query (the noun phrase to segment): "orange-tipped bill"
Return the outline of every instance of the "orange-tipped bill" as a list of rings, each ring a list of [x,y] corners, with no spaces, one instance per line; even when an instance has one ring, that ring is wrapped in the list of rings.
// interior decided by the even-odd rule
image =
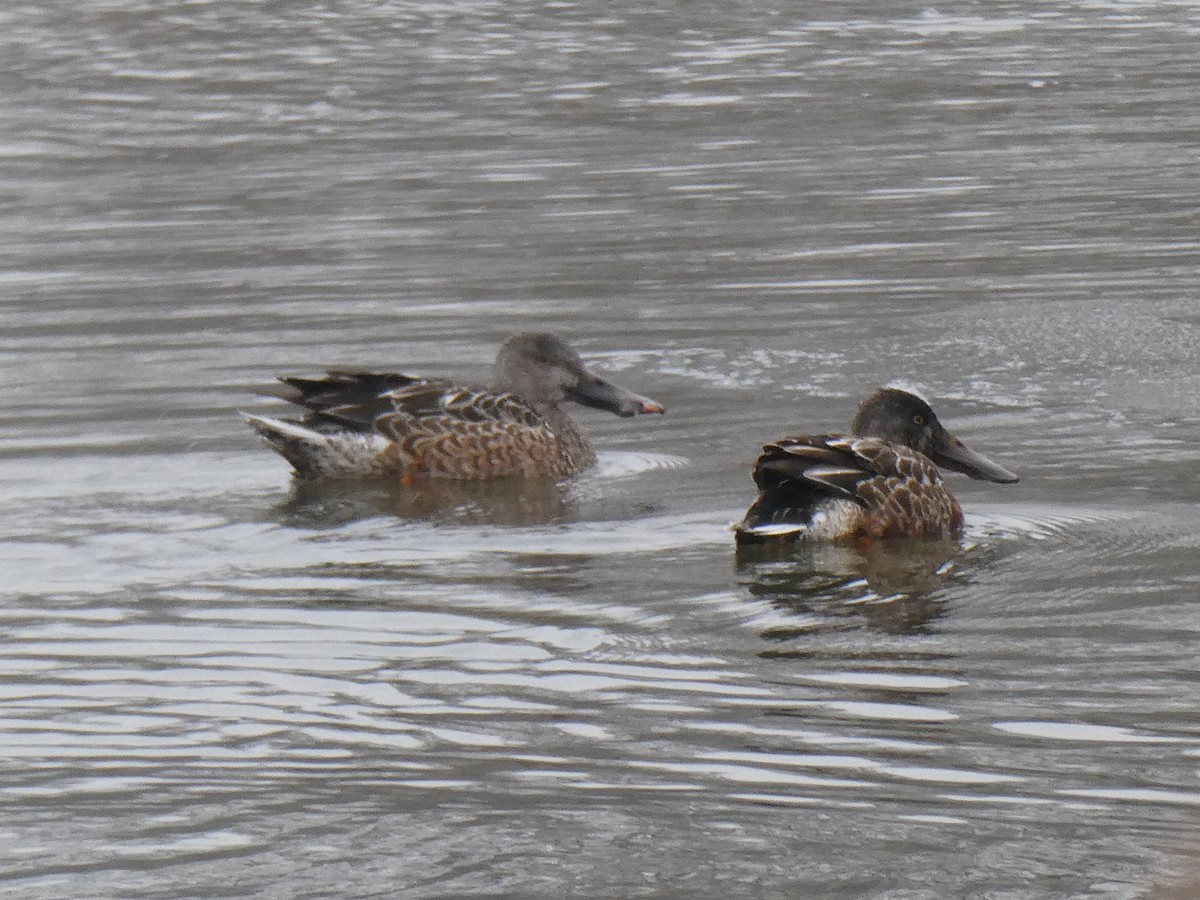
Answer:
[[[624,418],[640,414],[665,414],[665,407],[653,400],[626,390],[595,376],[582,378],[575,386],[567,390],[569,398],[583,405],[608,411]]]

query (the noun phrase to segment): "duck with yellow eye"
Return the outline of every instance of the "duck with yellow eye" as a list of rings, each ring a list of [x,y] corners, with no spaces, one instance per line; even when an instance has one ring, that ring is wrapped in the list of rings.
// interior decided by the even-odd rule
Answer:
[[[855,539],[915,538],[950,539],[962,534],[963,515],[960,505],[946,486],[939,468],[960,472],[976,479],[1002,483],[1016,483],[1019,476],[968,447],[941,424],[928,402],[912,390],[890,385],[871,394],[859,407],[849,434],[786,437],[765,445],[755,464],[753,477],[760,492],[735,530],[738,544]]]

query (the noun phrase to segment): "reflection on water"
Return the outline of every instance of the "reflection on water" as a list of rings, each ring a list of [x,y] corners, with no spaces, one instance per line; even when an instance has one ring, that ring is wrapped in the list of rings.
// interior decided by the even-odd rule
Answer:
[[[287,501],[278,507],[279,523],[296,527],[330,528],[360,519],[384,515],[409,520],[423,520],[435,524],[490,524],[514,526],[546,525],[560,518],[564,508],[564,499],[559,485],[551,479],[507,478],[473,482],[454,481],[446,479],[427,479],[413,485],[404,485],[392,480],[378,479],[357,482],[341,480],[293,481]]]
[[[277,506],[275,518],[280,524],[305,528],[331,528],[378,516],[425,522],[435,526],[545,526],[592,518],[653,514],[657,504],[627,494],[639,485],[649,492],[655,487],[645,480],[652,472],[688,466],[688,460],[682,456],[642,452],[602,452],[593,471],[566,482],[534,478],[508,478],[468,481],[445,479],[421,479],[407,486],[389,478],[349,480],[334,479],[290,480],[287,499]]]
[[[738,580],[752,596],[767,600],[782,611],[792,613],[804,620],[804,625],[771,627],[763,636],[776,641],[828,627],[846,628],[847,617],[893,633],[917,633],[942,610],[940,599],[954,570],[954,561],[964,551],[957,541],[901,541],[876,542],[867,547],[825,543],[739,545],[736,550]]]
[[[0,790],[5,812],[0,886],[21,898],[472,896],[712,896],[945,897],[1166,897],[1193,878],[1198,808],[1195,652],[1200,356],[1195,180],[1197,9],[1187,4],[944,5],[657,7],[581,3],[261,5],[167,0],[158,4],[24,4],[2,12],[0,338],[0,624]],[[300,485],[246,431],[235,413],[274,372],[337,365],[486,379],[497,340],[516,330],[549,328],[672,409],[651,433],[585,410],[579,416],[601,453],[597,469],[563,485]],[[969,521],[967,547],[801,548],[776,558],[736,555],[728,527],[754,495],[749,469],[763,440],[842,427],[848,402],[895,378],[922,385],[948,420],[1023,474],[1004,494],[952,476]]]

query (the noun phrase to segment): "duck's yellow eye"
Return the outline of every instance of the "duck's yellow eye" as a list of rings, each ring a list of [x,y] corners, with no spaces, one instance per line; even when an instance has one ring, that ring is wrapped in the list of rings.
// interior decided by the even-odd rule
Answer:
[[[925,420],[923,416],[918,414],[913,419],[913,423],[918,426],[922,426],[925,424]]]

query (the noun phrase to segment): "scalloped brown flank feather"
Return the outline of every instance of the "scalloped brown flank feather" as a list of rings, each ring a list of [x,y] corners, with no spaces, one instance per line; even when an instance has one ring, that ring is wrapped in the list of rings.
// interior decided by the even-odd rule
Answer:
[[[551,428],[550,416],[543,417],[513,395],[480,391],[467,398],[451,397],[444,404],[448,414],[416,416],[402,412],[382,415],[374,421],[376,430],[391,442],[379,455],[381,469],[412,475],[472,479],[512,476],[538,476],[559,479],[578,474],[596,462],[595,450],[570,417],[562,414]]]
[[[877,439],[860,439],[853,442],[854,451],[868,461],[877,474],[858,482],[857,493],[866,506],[861,528],[865,535],[874,538],[896,537],[951,538],[960,533],[963,523],[963,514],[959,503],[946,487],[938,467],[925,456],[910,448]]]

